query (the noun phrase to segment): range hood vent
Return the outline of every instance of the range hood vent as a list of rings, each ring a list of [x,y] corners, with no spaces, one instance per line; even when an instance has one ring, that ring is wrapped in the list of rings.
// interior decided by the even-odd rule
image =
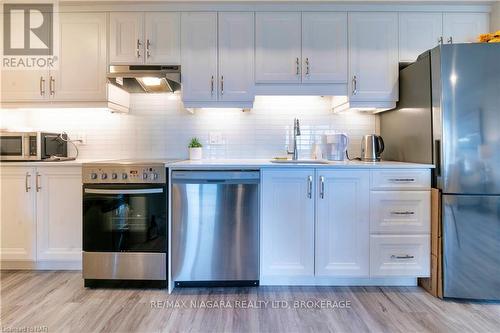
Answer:
[[[130,93],[161,93],[174,92],[181,89],[181,70],[179,65],[119,65],[115,66],[109,66],[109,70],[107,76],[109,83],[114,85]]]

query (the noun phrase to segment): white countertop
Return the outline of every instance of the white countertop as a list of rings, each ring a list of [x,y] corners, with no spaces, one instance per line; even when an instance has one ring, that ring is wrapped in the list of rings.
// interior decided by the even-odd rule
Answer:
[[[172,169],[184,170],[193,169],[249,169],[272,168],[339,168],[372,169],[410,168],[417,169],[429,169],[435,167],[430,164],[421,164],[389,161],[373,162],[350,161],[336,162],[332,161],[327,164],[309,164],[277,163],[273,163],[268,159],[204,159],[202,160],[187,160],[175,162],[167,162],[165,159],[165,165]],[[69,166],[80,166],[85,163],[97,162],[102,160],[82,159],[78,159],[73,161],[49,162],[37,161],[1,162],[0,167],[15,166],[33,167],[40,166],[56,166],[60,167]]]
[[[375,162],[348,161],[338,162],[331,161],[327,164],[306,164],[302,163],[298,164],[288,163],[273,163],[268,159],[205,159],[203,160],[189,160],[166,164],[166,165],[172,169],[180,169],[184,170],[191,169],[218,169],[241,168],[245,169],[258,168],[356,168],[365,169],[402,168],[425,169],[435,168],[430,164],[423,164],[387,161]]]

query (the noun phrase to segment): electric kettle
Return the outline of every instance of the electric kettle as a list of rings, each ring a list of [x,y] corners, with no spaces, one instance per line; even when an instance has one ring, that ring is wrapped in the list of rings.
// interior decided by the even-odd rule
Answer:
[[[362,138],[361,147],[361,161],[372,162],[380,161],[380,156],[384,149],[384,142],[381,136],[376,135],[372,134],[370,135],[366,135]]]

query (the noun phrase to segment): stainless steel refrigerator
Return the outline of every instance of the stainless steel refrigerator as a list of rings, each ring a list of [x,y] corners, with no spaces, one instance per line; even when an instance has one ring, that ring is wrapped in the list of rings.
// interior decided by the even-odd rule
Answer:
[[[416,62],[400,70],[400,100],[395,110],[381,114],[381,133],[386,144],[383,159],[411,162],[432,163],[436,166],[433,175],[433,186],[441,191],[442,199],[443,297],[494,300],[500,300],[500,44],[451,44],[439,46],[419,56]]]

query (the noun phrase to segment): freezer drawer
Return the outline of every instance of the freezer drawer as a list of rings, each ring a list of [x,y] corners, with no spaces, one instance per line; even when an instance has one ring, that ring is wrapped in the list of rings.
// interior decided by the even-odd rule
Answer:
[[[181,171],[172,173],[172,277],[175,282],[211,282],[258,281],[259,275],[259,172],[220,172],[212,171],[196,172]]]
[[[443,250],[443,289],[444,297],[492,300],[500,300],[500,196],[448,195],[443,195],[443,224],[442,228]]]

